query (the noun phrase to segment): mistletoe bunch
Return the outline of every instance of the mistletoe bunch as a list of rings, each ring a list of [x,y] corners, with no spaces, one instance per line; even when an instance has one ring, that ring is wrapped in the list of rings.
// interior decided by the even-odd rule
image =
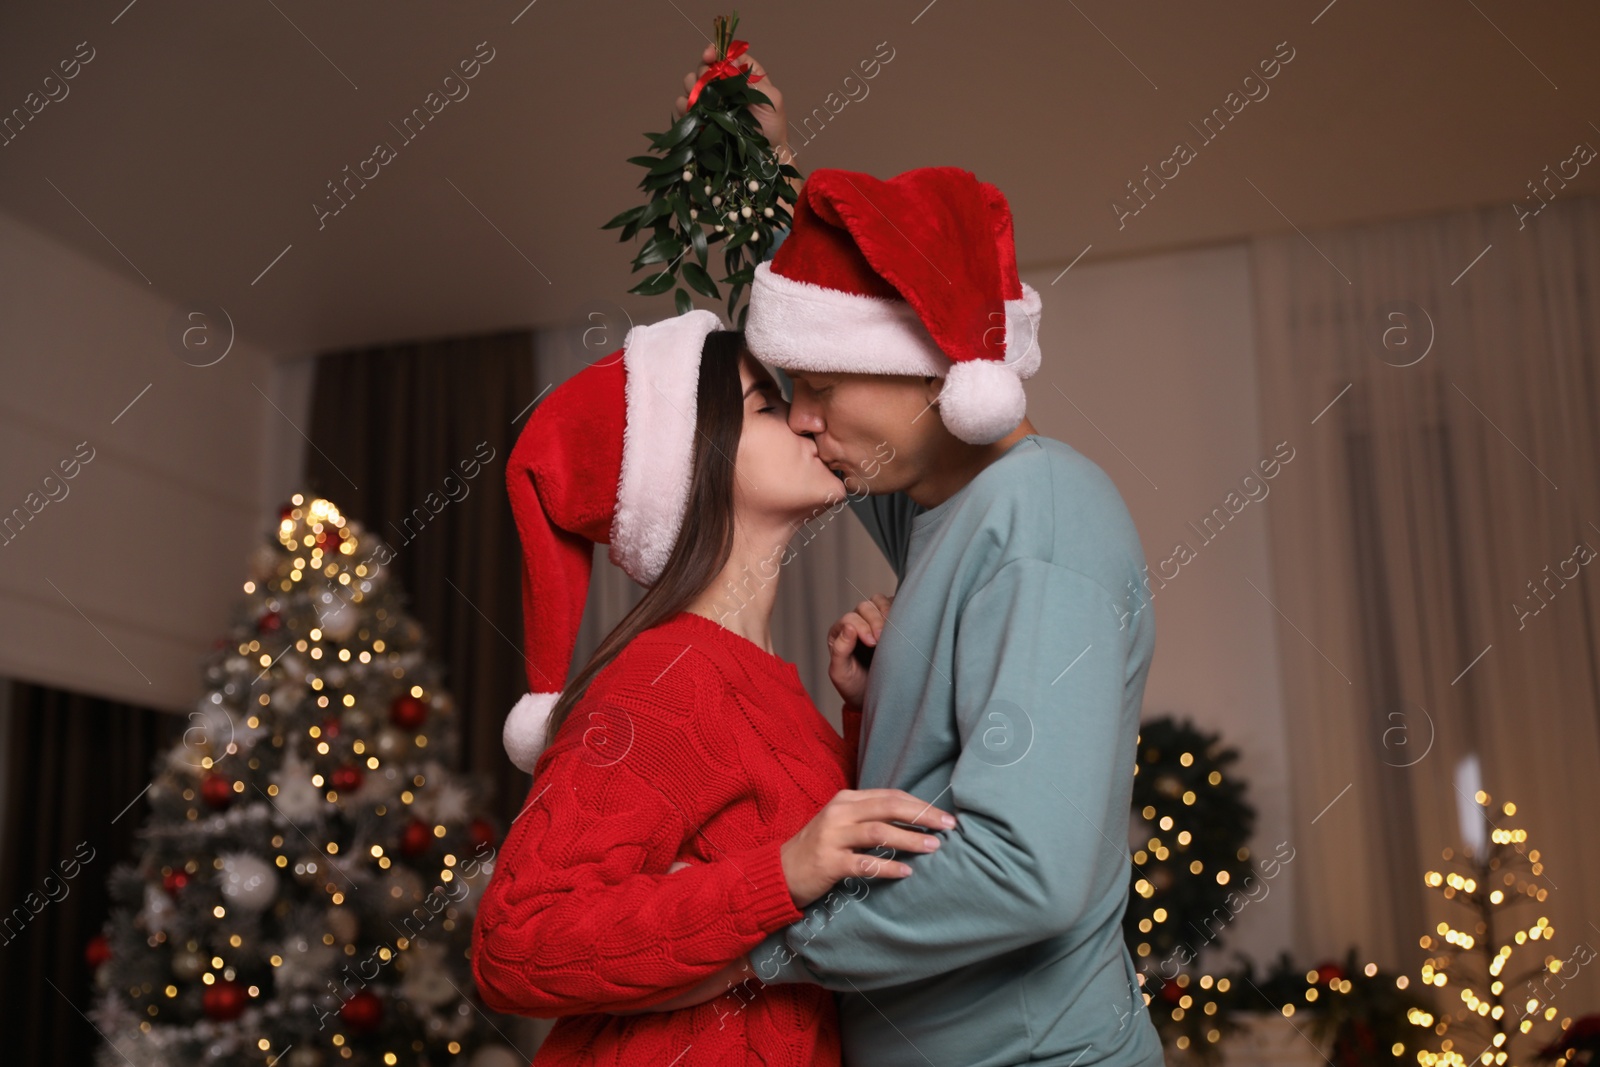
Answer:
[[[789,179],[801,177],[792,165],[780,163],[748,107],[772,102],[751,84],[762,78],[735,61],[748,49],[748,42],[732,39],[739,15],[715,18],[716,63],[711,64],[689,93],[687,113],[665,133],[646,133],[655,154],[632,157],[628,162],[647,168],[639,187],[651,193],[649,202],[622,212],[600,228],[621,228],[620,241],[628,241],[646,229],[650,235],[633,260],[632,270],[654,269],[628,292],[652,297],[673,289],[677,314],[693,309],[692,297],[683,285],[707,297],[721,300],[721,292],[707,269],[712,245],[722,244],[725,274],[720,283],[729,286],[727,319],[743,329],[747,307],[739,307],[740,298],[753,280],[754,270],[772,248],[777,230],[789,227],[797,194]]]

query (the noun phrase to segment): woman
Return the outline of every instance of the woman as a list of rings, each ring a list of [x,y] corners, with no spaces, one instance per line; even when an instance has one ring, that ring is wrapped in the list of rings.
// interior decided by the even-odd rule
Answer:
[[[624,350],[564,382],[534,411],[510,459],[507,476],[524,552],[524,599],[530,688],[506,725],[507,750],[535,776],[527,804],[511,826],[475,915],[473,962],[482,999],[497,1011],[558,1019],[534,1064],[839,1064],[838,1034],[831,992],[799,983],[764,987],[754,977],[721,996],[742,955],[847,876],[903,878],[911,868],[862,849],[933,851],[939,838],[891,823],[952,827],[952,818],[903,791],[851,791],[854,751],[820,716],[791,665],[772,653],[769,628],[781,557],[800,523],[840,498],[841,484],[819,459],[813,442],[788,430],[786,405],[772,379],[710,311],[697,311],[630,331]],[[553,691],[568,672],[595,542],[610,543],[610,557],[648,589],[565,690]],[[849,657],[857,638],[875,644],[885,602],[834,626],[830,674],[858,707],[865,672]]]

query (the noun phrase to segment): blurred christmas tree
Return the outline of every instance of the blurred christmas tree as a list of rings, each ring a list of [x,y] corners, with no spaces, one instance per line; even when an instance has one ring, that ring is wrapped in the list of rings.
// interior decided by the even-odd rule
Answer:
[[[1356,950],[1352,945],[1342,962],[1328,959],[1308,970],[1296,965],[1285,951],[1265,975],[1258,977],[1251,961],[1241,958],[1242,968],[1234,973],[1234,989],[1248,989],[1239,999],[1238,1008],[1257,1011],[1266,1006],[1295,1021],[1295,1026],[1334,1067],[1370,1067],[1407,1062],[1416,1056],[1415,1030],[1406,1020],[1423,1005],[1407,976],[1382,971],[1376,963],[1359,964]]]
[[[1246,799],[1246,783],[1228,770],[1239,757],[1236,749],[1222,745],[1218,733],[1201,731],[1191,721],[1162,716],[1141,722],[1130,819],[1131,890],[1123,921],[1124,935],[1143,981],[1144,995],[1157,1028],[1168,1047],[1194,1053],[1203,1062],[1215,1062],[1222,1039],[1234,1028],[1231,1009],[1238,993],[1228,979],[1196,974],[1192,965],[1207,946],[1220,946],[1234,917],[1254,899],[1264,899],[1268,882],[1293,855],[1269,857],[1258,875],[1248,846],[1257,813]]]
[[[1537,954],[1541,942],[1552,942],[1555,931],[1545,916],[1531,922],[1503,914],[1513,908],[1544,902],[1549,890],[1533,880],[1544,874],[1539,850],[1526,847],[1526,830],[1503,825],[1517,810],[1510,801],[1499,806],[1500,822],[1491,817],[1490,796],[1479,789],[1474,798],[1490,831],[1476,847],[1470,843],[1458,852],[1447,847],[1441,855],[1455,870],[1426,872],[1423,882],[1460,907],[1466,916],[1461,929],[1444,920],[1419,942],[1424,949],[1437,952],[1421,968],[1423,984],[1435,988],[1438,1014],[1414,1008],[1409,1015],[1413,1024],[1433,1030],[1439,1048],[1419,1052],[1417,1061],[1426,1067],[1469,1064],[1502,1067],[1531,1062],[1539,1050],[1517,1051],[1522,1037],[1541,1024],[1548,1035],[1555,1032],[1556,1006],[1549,1002],[1548,985],[1534,986],[1534,979],[1560,975],[1565,961],[1546,950],[1536,965],[1518,964],[1526,947]],[[1573,1023],[1569,1016],[1559,1024],[1563,1031]]]
[[[283,510],[278,530],[258,552],[229,632],[203,664],[204,696],[181,743],[156,763],[138,866],[120,866],[112,875],[113,914],[89,949],[99,989],[93,1020],[109,1043],[99,1050],[102,1067],[184,1064],[353,1065],[518,1063],[474,1002],[468,951],[475,898],[491,874],[496,834],[471,793],[451,772],[457,730],[451,699],[440,686],[440,667],[424,655],[424,636],[384,569],[390,551],[326,501],[295,496]]]

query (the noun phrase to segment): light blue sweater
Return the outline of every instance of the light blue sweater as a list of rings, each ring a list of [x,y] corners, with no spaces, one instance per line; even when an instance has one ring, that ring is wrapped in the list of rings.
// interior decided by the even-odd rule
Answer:
[[[902,494],[866,498],[854,506],[902,579],[870,672],[863,709],[859,786],[900,788],[955,814],[959,823],[936,853],[897,856],[915,868],[910,879],[849,880],[806,910],[808,918],[768,937],[751,955],[757,975],[768,983],[810,981],[838,992],[846,1067],[1011,1067],[1017,1065],[1153,1067],[1164,1062],[1120,927],[1130,888],[1130,804],[1141,704],[1155,639],[1153,611],[1142,595],[1143,550],[1124,501],[1102,468],[1061,441],[1030,434],[940,505],[924,511]]]

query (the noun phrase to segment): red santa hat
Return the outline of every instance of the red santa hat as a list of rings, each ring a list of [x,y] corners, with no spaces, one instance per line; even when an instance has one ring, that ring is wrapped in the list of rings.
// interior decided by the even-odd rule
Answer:
[[[587,597],[594,543],[609,544],[609,558],[640,584],[649,586],[659,578],[681,530],[692,475],[699,368],[706,335],[723,327],[715,312],[698,309],[665,321],[630,328],[623,348],[572,376],[535,408],[510,455],[505,478],[522,548],[525,662],[530,691],[516,703],[503,728],[503,743],[514,764],[531,774],[543,746],[546,723],[568,675]]]
[[[1022,380],[1032,376],[1041,362],[1037,338],[1041,305],[1037,292],[1018,278],[1010,207],[1000,190],[957,166],[914,169],[884,182],[867,174],[834,169],[817,169],[804,182],[791,230],[772,260],[755,267],[745,333],[751,352],[766,363],[800,371],[932,375],[944,378],[938,404],[944,424],[956,436],[975,445],[998,440],[1016,428],[1026,415]]]

